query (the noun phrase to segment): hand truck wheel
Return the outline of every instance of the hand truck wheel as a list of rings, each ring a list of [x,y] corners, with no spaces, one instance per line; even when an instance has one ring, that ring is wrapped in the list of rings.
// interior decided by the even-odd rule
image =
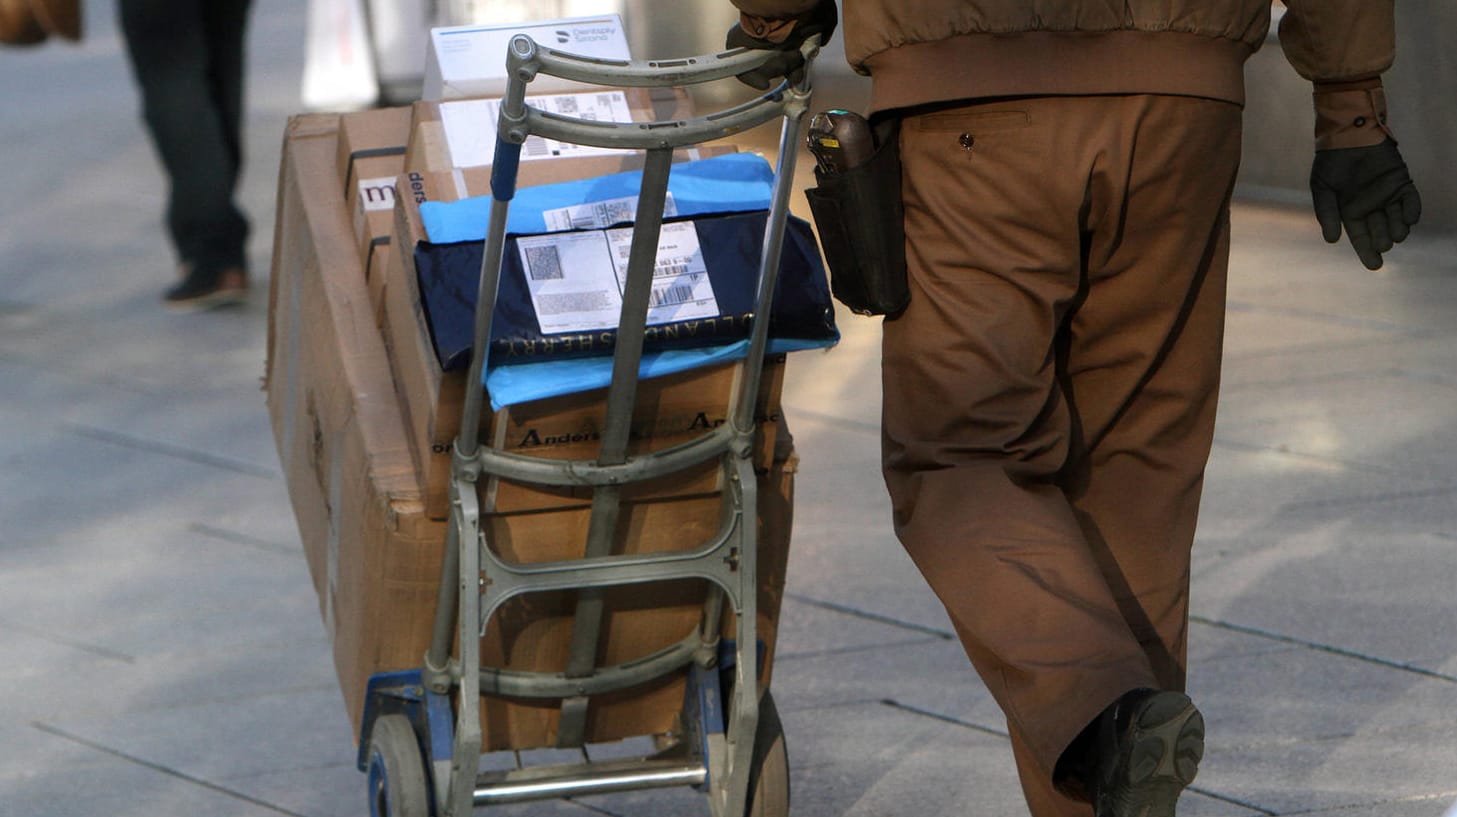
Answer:
[[[368,778],[371,817],[431,817],[430,806],[423,759],[414,730],[408,718],[402,714],[389,714],[378,717],[373,725],[370,743]]]
[[[786,817],[789,811],[790,789],[786,744],[783,727],[771,694],[767,689],[760,699],[758,722],[756,727],[752,767],[750,771],[747,817]]]

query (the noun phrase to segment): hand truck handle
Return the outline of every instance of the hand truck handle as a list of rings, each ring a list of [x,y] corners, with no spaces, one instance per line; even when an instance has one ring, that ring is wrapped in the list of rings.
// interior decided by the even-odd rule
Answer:
[[[634,87],[691,85],[736,76],[760,67],[776,55],[774,51],[740,48],[716,53],[665,60],[613,60],[583,56],[542,46],[526,34],[517,34],[510,42],[507,59],[508,75],[529,82],[539,73],[590,84]],[[821,45],[820,35],[814,35],[806,39],[800,49],[807,67],[817,55]],[[790,86],[787,79],[769,94],[776,94]]]

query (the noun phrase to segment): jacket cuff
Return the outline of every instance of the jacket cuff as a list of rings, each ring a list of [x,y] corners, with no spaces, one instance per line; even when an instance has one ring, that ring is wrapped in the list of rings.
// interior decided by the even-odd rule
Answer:
[[[817,5],[819,0],[733,0],[734,5],[739,9],[742,14],[769,20],[776,20],[797,17],[806,13],[811,10]]]
[[[1353,82],[1316,83],[1313,97],[1316,115],[1315,131],[1316,149],[1321,150],[1363,147],[1379,144],[1387,139],[1396,140],[1387,123],[1387,106],[1383,87],[1379,78]]]

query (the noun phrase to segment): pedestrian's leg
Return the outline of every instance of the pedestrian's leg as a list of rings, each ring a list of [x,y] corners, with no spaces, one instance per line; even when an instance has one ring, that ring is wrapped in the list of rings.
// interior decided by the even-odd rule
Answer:
[[[1092,211],[1088,296],[1075,312],[1064,389],[1079,421],[1080,456],[1070,464],[1064,482],[1082,528],[1127,623],[1139,639],[1163,689],[1183,690],[1186,664],[1189,564],[1203,475],[1212,440],[1222,347],[1228,243],[1228,203],[1240,155],[1240,111],[1230,103],[1171,96],[1123,97],[1121,115],[1106,120],[1120,129],[1097,178],[1107,200]]]
[[[142,96],[144,118],[170,183],[166,223],[181,262],[195,266],[219,266],[242,263],[247,222],[232,200],[236,168],[223,121],[214,103],[208,74],[210,61],[202,19],[202,0],[120,0],[120,16],[129,56]]]
[[[221,117],[222,129],[231,158],[235,182],[242,160],[243,102],[245,94],[246,32],[251,0],[215,0],[206,6],[204,13],[204,24],[210,57],[209,79],[215,107]]]
[[[1093,817],[1092,805],[1084,798],[1071,796],[1054,785],[1051,777],[1052,771],[1044,766],[1028,746],[1018,730],[1009,729],[1010,740],[1024,796],[1030,814],[1036,817]]]
[[[1240,148],[1238,110],[1227,103],[1172,97],[1066,100],[1068,108],[1084,108],[1082,119],[1095,124],[1085,136],[1104,149],[1092,168],[1084,217],[1086,276],[1067,325],[1061,381],[1072,415],[1072,455],[1060,480],[1127,625],[1144,649],[1160,689],[1183,690],[1186,646],[1189,555],[1202,475],[1212,433],[1221,344],[1228,231],[1227,203]],[[1042,764],[1014,729],[1011,735],[1025,794],[1034,814],[1079,814],[1087,809],[1059,792]],[[1089,772],[1090,757],[1069,757],[1061,771]],[[1091,730],[1078,749],[1098,749]],[[1059,781],[1070,790],[1083,788],[1076,777]]]
[[[975,105],[908,118],[901,131],[911,303],[903,315],[885,322],[883,370],[885,471],[900,539],[950,614],[974,665],[1048,778],[1060,752],[1085,724],[1125,690],[1156,683],[1151,667],[1125,621],[1057,478],[1068,460],[1074,421],[1059,381],[1059,339],[1082,286],[1083,235],[1078,222],[1087,197],[1086,180],[1099,152],[1058,98]]]

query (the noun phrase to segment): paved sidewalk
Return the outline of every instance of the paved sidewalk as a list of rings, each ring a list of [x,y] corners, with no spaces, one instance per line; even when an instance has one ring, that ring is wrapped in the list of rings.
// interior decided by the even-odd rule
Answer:
[[[94,0],[83,46],[0,51],[0,338],[0,817],[155,817],[162,815],[341,817],[367,813],[363,786],[260,392],[275,178],[283,119],[298,108],[303,4],[258,0],[254,20],[245,204],[256,220],[251,251],[257,289],[246,309],[200,315],[170,315],[158,301],[173,272],[159,226],[164,184],[140,126],[109,4]],[[1191,691],[1209,718],[1210,752],[1181,816],[1439,817],[1457,798],[1457,306],[1457,238],[1417,236],[1379,274],[1366,273],[1345,247],[1327,248],[1304,208],[1244,202],[1236,207],[1226,381],[1194,568]],[[893,539],[877,467],[878,324],[846,315],[841,346],[792,361],[786,403],[801,454],[796,525],[775,688],[790,743],[794,813],[800,817],[1024,814],[999,713],[969,669],[943,613]],[[659,793],[497,809],[502,815],[650,817],[709,813],[693,793]]]

